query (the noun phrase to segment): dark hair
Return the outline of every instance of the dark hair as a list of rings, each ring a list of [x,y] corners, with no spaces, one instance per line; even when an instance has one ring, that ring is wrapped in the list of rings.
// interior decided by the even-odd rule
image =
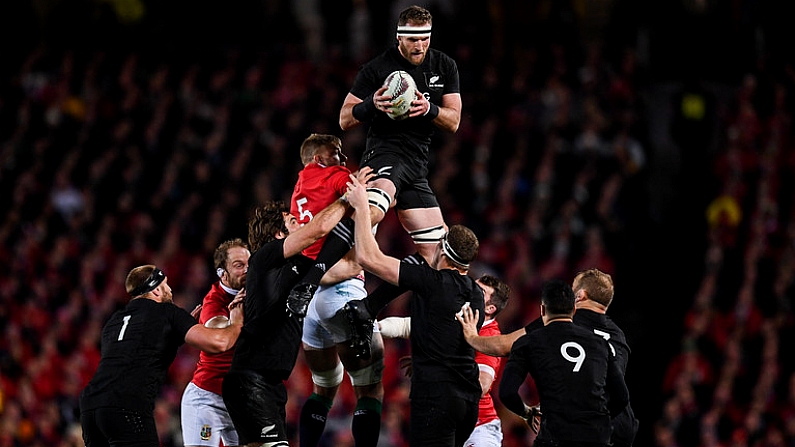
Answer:
[[[341,149],[342,142],[337,136],[324,134],[313,133],[303,141],[300,151],[301,160],[304,165],[312,162],[314,157],[322,148],[327,147]]]
[[[445,237],[450,247],[458,258],[462,261],[467,264],[474,260],[477,255],[479,247],[479,242],[476,236],[472,230],[462,225],[453,225],[449,230]],[[452,258],[451,261],[456,262]]]
[[[541,294],[541,301],[544,305],[548,313],[554,315],[571,315],[574,310],[574,304],[575,298],[574,293],[571,287],[568,283],[556,279],[546,282],[543,286]]]
[[[412,5],[402,11],[399,16],[398,21],[398,25],[401,26],[406,25],[410,23],[414,25],[427,24],[432,25],[432,14],[426,9],[416,5]]]
[[[605,307],[609,306],[612,301],[614,294],[614,287],[611,275],[603,272],[597,269],[593,268],[581,272],[576,275],[572,285],[573,290],[576,292],[581,289],[586,291],[588,299],[604,305]]]
[[[494,289],[489,302],[495,306],[496,310],[491,317],[495,316],[506,307],[510,296],[511,289],[506,283],[491,275],[484,274],[477,280],[481,283]]]
[[[275,239],[278,232],[288,233],[284,220],[284,213],[289,213],[289,209],[283,201],[268,201],[263,205],[256,207],[253,211],[248,223],[248,243],[252,252],[257,250],[267,243]]]
[[[248,249],[247,245],[242,239],[238,238],[233,238],[235,239],[228,240],[220,244],[216,249],[213,257],[214,261],[214,265],[215,269],[222,268],[226,270],[226,266],[228,259],[228,253],[230,249],[236,247],[240,247]]]

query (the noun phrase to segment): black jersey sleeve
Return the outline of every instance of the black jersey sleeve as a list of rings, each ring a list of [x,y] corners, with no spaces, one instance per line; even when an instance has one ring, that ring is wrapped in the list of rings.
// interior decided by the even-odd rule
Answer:
[[[185,337],[190,328],[199,323],[197,321],[189,312],[173,304],[170,307],[173,314],[172,319],[172,326],[180,344],[184,343]]]
[[[398,286],[405,289],[421,293],[429,291],[430,287],[439,284],[439,280],[436,277],[437,271],[426,264],[417,264],[401,262],[400,267],[399,282]]]
[[[362,65],[359,71],[350,90],[350,93],[362,100],[366,98],[380,88],[384,80],[382,79],[378,79],[378,73],[373,67],[373,63]]]
[[[623,374],[614,356],[609,355],[608,368],[606,382],[606,388],[609,395],[608,410],[612,418],[621,413],[629,403],[629,392],[625,382]]]
[[[527,337],[522,335],[514,344],[502,374],[499,387],[499,396],[504,406],[517,415],[523,416],[525,405],[519,394],[519,389],[527,377],[528,371],[522,346],[526,343]]]

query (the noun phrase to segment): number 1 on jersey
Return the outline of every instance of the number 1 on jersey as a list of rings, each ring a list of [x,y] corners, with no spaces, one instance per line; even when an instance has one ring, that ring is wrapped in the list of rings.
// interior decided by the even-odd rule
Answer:
[[[118,337],[117,341],[122,341],[127,327],[131,318],[131,315],[125,315],[123,319],[123,324]]]

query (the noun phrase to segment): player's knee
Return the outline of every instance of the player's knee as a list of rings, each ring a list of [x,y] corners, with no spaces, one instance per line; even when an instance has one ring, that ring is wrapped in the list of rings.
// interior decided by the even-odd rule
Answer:
[[[337,363],[336,368],[331,370],[318,372],[319,371],[311,371],[313,383],[319,387],[330,388],[336,387],[343,381],[344,375],[344,369],[342,363]]]
[[[416,230],[409,232],[409,234],[415,244],[437,244],[444,237],[445,233],[444,225],[430,227]]]
[[[392,197],[385,191],[381,189],[377,188],[368,188],[367,190],[369,202],[370,206],[374,207],[380,211],[384,214],[389,210],[392,201]]]
[[[352,386],[367,386],[379,383],[382,381],[382,376],[384,365],[383,358],[377,359],[370,365],[355,371],[348,371],[348,374],[351,380]]]

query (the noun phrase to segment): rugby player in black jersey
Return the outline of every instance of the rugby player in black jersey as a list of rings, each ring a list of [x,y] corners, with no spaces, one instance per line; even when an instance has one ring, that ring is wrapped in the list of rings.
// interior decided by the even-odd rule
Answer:
[[[574,323],[592,330],[595,334],[608,340],[623,376],[625,375],[631,350],[623,331],[606,313],[614,297],[614,285],[611,275],[594,268],[580,271],[575,277],[572,286],[575,296],[575,304],[576,312],[573,319]],[[542,318],[538,318],[525,327],[508,334],[484,337],[478,335],[474,325],[475,319],[471,312],[464,311],[459,318],[462,323],[467,341],[477,350],[490,355],[507,356],[514,341],[523,335],[543,326]],[[614,447],[632,447],[640,424],[630,404],[614,419],[611,441]]]
[[[400,222],[413,240],[419,253],[429,262],[437,244],[447,230],[438,201],[428,182],[429,147],[436,130],[454,133],[459,127],[462,105],[457,64],[453,59],[441,51],[430,48],[432,17],[429,11],[419,6],[410,6],[400,13],[397,24],[396,44],[362,66],[341,108],[339,123],[344,132],[369,122],[368,135],[361,165],[371,167],[375,176],[368,186],[372,224],[380,222],[391,207],[395,204]],[[325,271],[345,255],[351,248],[353,241],[353,221],[344,218],[326,240],[314,266],[290,295],[287,309],[301,315],[314,294]],[[417,86],[416,97],[405,119],[393,120],[385,113],[393,106],[382,85],[389,73],[401,69],[411,75]],[[376,315],[369,315],[371,321]]]
[[[248,222],[248,241],[251,252],[246,282],[245,313],[246,323],[242,329],[229,370],[222,384],[222,395],[237,432],[242,446],[289,446],[285,426],[287,392],[283,381],[289,378],[296,361],[302,337],[302,318],[285,313],[285,301],[290,290],[306,272],[312,261],[301,254],[304,249],[327,234],[348,210],[347,203],[341,198],[326,207],[302,227],[289,212],[289,207],[282,201],[271,201],[255,209]],[[368,169],[364,168],[357,172],[363,182],[369,179]]]
[[[454,225],[436,246],[435,251],[428,264],[413,264],[385,255],[379,248],[372,232],[367,191],[364,184],[354,181],[349,184],[348,200],[354,209],[356,259],[363,268],[388,283],[413,292],[410,305],[412,374],[410,400],[410,446],[462,446],[472,431],[477,421],[479,400],[481,395],[478,366],[475,361],[475,350],[464,340],[462,328],[452,316],[466,305],[483,315],[484,294],[473,278],[467,275],[470,263],[476,257],[479,246],[477,238],[471,230],[461,225]],[[482,316],[476,327],[480,327],[484,321]]]
[[[116,446],[147,446],[156,447],[160,445],[153,413],[156,397],[179,347],[185,343],[209,353],[220,353],[233,347],[241,332],[243,317],[238,299],[230,304],[230,325],[223,328],[209,328],[199,324],[191,314],[172,303],[172,291],[164,272],[153,265],[143,265],[132,269],[126,277],[125,288],[132,298],[125,308],[114,313],[103,328],[101,336],[101,360],[95,373],[81,394],[80,402],[82,433],[86,447]]]
[[[506,408],[526,419],[532,418],[531,407],[524,403],[519,394],[519,389],[529,374],[534,380],[542,410],[540,428],[533,447],[609,447],[612,428],[611,418],[620,414],[629,402],[629,394],[622,373],[607,341],[586,328],[573,323],[575,296],[570,285],[556,279],[544,284],[541,296],[541,314],[544,326],[522,336],[513,344],[499,387],[499,396]]]

